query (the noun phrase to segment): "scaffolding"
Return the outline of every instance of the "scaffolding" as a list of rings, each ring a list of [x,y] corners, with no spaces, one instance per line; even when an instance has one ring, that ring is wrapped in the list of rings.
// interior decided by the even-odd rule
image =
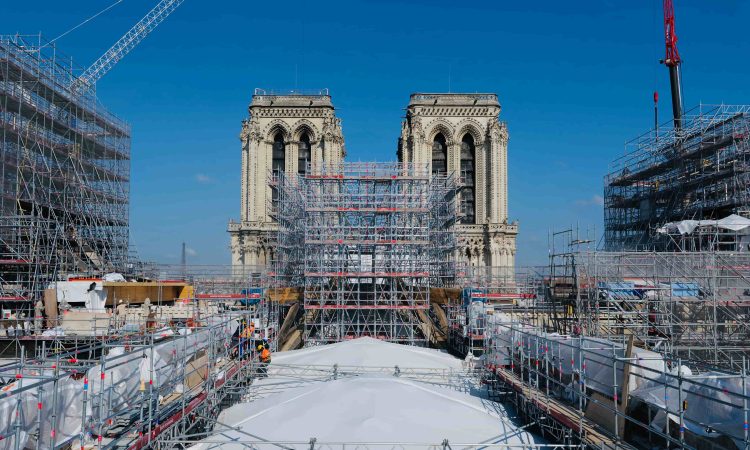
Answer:
[[[78,72],[70,60],[39,36],[16,36],[0,36],[0,201],[0,298],[16,309],[28,309],[29,303],[40,299],[49,282],[67,274],[95,275],[110,271],[126,271],[128,262],[129,222],[130,127],[98,103],[93,91],[77,92],[71,88]]]
[[[219,410],[229,402],[238,400],[242,387],[253,375],[255,368],[250,349],[252,343],[232,337],[241,321],[248,317],[244,312],[226,312],[220,316],[206,317],[178,327],[157,326],[149,321],[135,327],[136,331],[109,334],[97,340],[68,349],[52,345],[42,346],[36,356],[22,351],[17,359],[0,367],[4,395],[0,402],[0,409],[3,413],[0,422],[0,448],[105,448],[126,448],[135,449],[157,446],[159,439],[168,439],[178,434],[191,434],[209,431]]]
[[[172,448],[166,442],[207,437],[217,424],[216,419],[222,409],[242,399],[259,369],[256,347],[262,343],[275,351],[279,322],[278,305],[267,297],[268,276],[263,267],[245,267],[242,273],[230,265],[200,266],[184,265],[151,266],[144,274],[155,294],[148,300],[131,298],[127,282],[118,283],[111,295],[113,305],[105,312],[76,316],[72,310],[54,317],[30,317],[16,320],[18,334],[0,336],[0,352],[5,359],[0,368],[0,385],[4,394],[0,400],[0,448]],[[182,286],[189,296],[177,299],[162,293],[175,284]],[[91,329],[86,335],[66,334],[66,329]],[[251,323],[252,334],[241,333]],[[66,322],[72,325],[64,329],[60,325]]]
[[[633,336],[637,346],[660,352],[671,357],[701,360],[720,366],[738,368],[743,358],[750,355],[750,255],[743,253],[715,252],[609,252],[582,251],[571,253],[567,259],[568,269],[549,281],[551,302],[556,307],[552,322],[556,331],[608,338]]]
[[[281,303],[270,296],[268,288],[272,283],[272,278],[265,265],[259,266],[247,265],[239,267],[228,265],[197,265],[176,264],[172,265],[153,265],[144,270],[141,275],[158,283],[183,282],[190,287],[191,296],[188,302],[197,302],[197,307],[202,313],[201,318],[208,314],[219,314],[216,305],[220,304],[223,310],[235,313],[239,311],[252,316],[258,339],[264,340],[272,351],[278,350],[282,311]],[[152,304],[157,307],[162,303],[163,298],[152,299]],[[168,307],[166,312],[171,312]]]
[[[484,360],[491,392],[499,399],[515,403],[519,414],[525,421],[536,425],[543,435],[558,443],[581,443],[587,448],[670,448],[738,450],[750,448],[750,439],[747,426],[750,383],[746,359],[742,359],[739,370],[730,371],[708,365],[703,362],[670,357],[634,347],[631,338],[622,336],[606,339],[546,332],[537,327],[513,321],[490,321],[487,355]]]
[[[413,345],[426,345],[427,339],[420,330],[419,314],[426,314],[430,307],[430,288],[451,285],[455,279],[453,260],[456,245],[451,227],[455,220],[455,182],[452,176],[430,176],[427,165],[393,163],[345,163],[320,167],[309,167],[305,175],[273,174],[270,183],[273,189],[271,211],[279,225],[275,261],[275,287],[303,286],[304,345],[315,345],[366,336]]]
[[[659,127],[626,144],[626,154],[614,161],[605,180],[605,248],[612,251],[657,250],[682,250],[675,241],[655,231],[667,223],[681,220],[722,219],[732,214],[747,215],[750,205],[750,106],[732,106],[728,105],[710,106],[702,105],[685,114],[682,130],[675,130],[669,123]],[[701,250],[700,239],[687,249]],[[724,247],[709,250],[735,250]]]
[[[470,354],[477,357],[482,355],[486,346],[487,316],[503,314],[511,314],[518,320],[534,320],[539,312],[543,310],[542,272],[539,267],[480,267],[471,266],[461,269],[456,285],[460,288],[460,295],[456,302],[449,302],[444,305],[448,327],[447,345],[450,351],[462,357]]]

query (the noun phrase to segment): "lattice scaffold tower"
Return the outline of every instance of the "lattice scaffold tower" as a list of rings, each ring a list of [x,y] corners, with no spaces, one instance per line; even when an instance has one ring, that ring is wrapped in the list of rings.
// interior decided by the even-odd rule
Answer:
[[[652,250],[685,250],[669,237],[655,231],[670,222],[685,220],[722,219],[732,214],[748,215],[750,206],[750,106],[708,106],[704,105],[687,112],[682,128],[676,130],[670,126],[661,126],[633,140],[626,145],[626,154],[614,161],[605,180],[605,245],[607,250],[615,251]],[[690,246],[696,250],[702,250],[701,246]]]
[[[128,263],[129,223],[130,127],[99,104],[93,91],[77,92],[71,87],[78,71],[67,58],[39,36],[0,36],[0,299],[22,306],[40,298],[44,288],[61,273],[94,275],[113,270],[124,271]]]
[[[430,287],[452,284],[455,274],[453,261],[456,245],[451,227],[455,220],[455,182],[452,177],[431,177],[426,165],[394,163],[346,163],[339,165],[310,168],[305,175],[274,174],[271,184],[274,191],[271,208],[279,223],[275,269],[277,287],[303,286],[304,342],[309,346],[365,336],[413,345],[425,345],[427,340],[420,328],[419,313],[425,314],[430,306]]]
[[[700,360],[717,365],[737,368],[750,354],[750,324],[750,254],[722,252],[608,252],[582,251],[575,254],[568,272],[574,274],[569,291],[557,292],[571,301],[573,328],[584,335],[613,339],[633,337],[636,345],[674,357]]]

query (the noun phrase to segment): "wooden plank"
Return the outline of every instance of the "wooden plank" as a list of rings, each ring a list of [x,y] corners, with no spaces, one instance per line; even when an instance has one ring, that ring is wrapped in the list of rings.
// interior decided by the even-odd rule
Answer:
[[[44,290],[44,304],[45,314],[47,318],[47,328],[52,328],[57,325],[58,311],[58,305],[56,293],[56,288],[49,288]]]
[[[621,402],[619,411],[623,415],[619,417],[618,428],[618,434],[620,438],[624,438],[625,419],[624,415],[626,414],[629,400],[629,385],[630,373],[632,365],[628,362],[624,363],[623,372],[621,394],[620,402]],[[627,361],[632,357],[634,341],[634,336],[630,334],[626,348],[625,357]]]
[[[461,293],[461,289],[457,288],[430,288],[430,302],[438,304],[449,304],[458,302]]]
[[[514,373],[503,368],[499,368],[496,372],[499,377],[527,400],[534,404],[541,410],[545,411],[559,423],[579,434],[582,440],[586,443],[614,448],[629,449],[633,447],[622,443],[617,443],[609,436],[601,432],[597,425],[584,417],[582,420],[577,409],[573,408],[547,396],[542,392],[525,385]]]
[[[268,296],[271,302],[277,302],[281,304],[290,303],[298,301],[302,299],[302,294],[301,289],[290,287],[285,288],[277,288],[268,290]]]

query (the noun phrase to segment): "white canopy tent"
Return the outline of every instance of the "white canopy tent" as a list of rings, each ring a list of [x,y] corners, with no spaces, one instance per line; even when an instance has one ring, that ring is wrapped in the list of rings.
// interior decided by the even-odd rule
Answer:
[[[545,443],[541,439],[526,432],[512,422],[502,405],[468,393],[466,387],[447,383],[427,382],[405,376],[416,368],[454,373],[463,371],[464,362],[441,351],[388,343],[368,337],[334,344],[274,354],[268,371],[269,377],[254,381],[259,394],[256,400],[235,405],[220,413],[213,435],[193,447],[197,449],[221,449],[246,448],[247,443],[254,442],[253,447],[267,447],[261,442],[307,442],[314,438],[319,443],[399,443],[404,448],[440,444],[444,440],[456,444],[524,444]],[[292,368],[335,366],[339,367],[386,368],[403,368],[400,375],[365,370],[355,375],[350,371],[346,376],[322,378],[301,382],[290,374]]]

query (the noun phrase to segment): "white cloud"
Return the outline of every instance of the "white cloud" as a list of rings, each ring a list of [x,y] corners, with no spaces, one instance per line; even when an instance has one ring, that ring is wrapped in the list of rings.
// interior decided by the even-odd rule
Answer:
[[[598,195],[593,195],[590,199],[578,200],[574,203],[578,206],[586,207],[591,206],[604,206],[604,200],[602,196]]]
[[[197,251],[195,249],[188,247],[186,247],[185,251],[186,255],[191,256],[195,256],[197,255]]]
[[[213,180],[213,179],[207,175],[202,173],[199,173],[195,175],[195,179],[198,183],[203,184],[208,184],[214,181]]]

